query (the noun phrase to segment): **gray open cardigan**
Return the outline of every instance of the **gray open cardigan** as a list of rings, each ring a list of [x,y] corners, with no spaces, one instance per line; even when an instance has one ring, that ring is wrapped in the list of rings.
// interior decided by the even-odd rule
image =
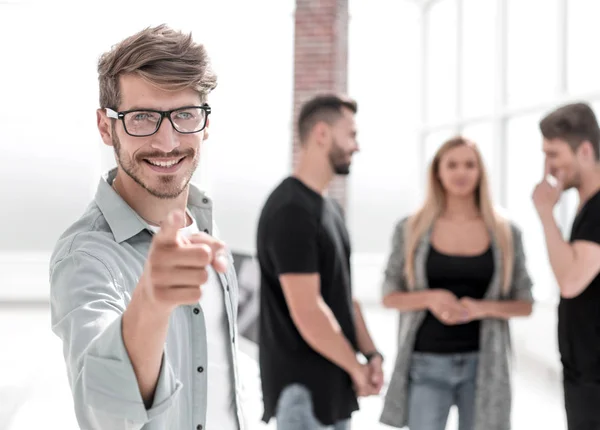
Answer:
[[[486,319],[481,322],[480,341],[480,355],[476,385],[475,430],[509,430],[511,426],[510,420],[511,400],[510,371],[510,338],[508,321],[496,319]],[[408,379],[411,357],[417,332],[427,311],[400,312],[398,336],[398,352],[393,373],[385,398],[384,407],[380,419],[382,423],[400,428],[407,425],[408,413]],[[502,259],[501,252],[496,241],[492,239],[492,248],[494,259],[494,273],[485,297],[489,300],[518,300],[533,301],[531,290],[532,283],[525,265],[525,258],[520,230],[511,224],[514,247],[514,267],[510,292],[505,298],[502,292]],[[382,289],[384,295],[397,291],[408,291],[403,272],[406,217],[396,225],[392,243],[392,251],[389,257]],[[426,263],[430,246],[431,229],[423,235],[415,252],[415,290],[427,289]]]

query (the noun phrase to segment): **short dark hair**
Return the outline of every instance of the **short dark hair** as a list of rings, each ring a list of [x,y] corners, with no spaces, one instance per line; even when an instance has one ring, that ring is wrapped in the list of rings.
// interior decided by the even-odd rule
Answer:
[[[331,94],[322,94],[314,97],[304,103],[301,109],[298,120],[298,130],[300,142],[304,143],[313,128],[318,122],[323,121],[331,125],[342,116],[342,109],[346,108],[355,114],[357,113],[357,105],[356,101],[341,95]]]
[[[566,141],[574,151],[585,141],[589,141],[592,145],[594,150],[596,160],[600,159],[600,131],[596,116],[590,106],[582,102],[564,105],[546,115],[540,122],[539,126],[543,137],[547,139],[561,139]]]

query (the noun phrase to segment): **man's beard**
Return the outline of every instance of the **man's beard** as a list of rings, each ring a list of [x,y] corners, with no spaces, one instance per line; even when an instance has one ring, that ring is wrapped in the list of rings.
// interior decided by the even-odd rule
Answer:
[[[572,178],[570,178],[563,183],[563,190],[568,190],[572,188],[579,188],[581,184],[581,177],[579,173],[575,173]]]
[[[347,153],[339,146],[335,140],[333,140],[331,149],[329,153],[329,158],[331,166],[333,170],[336,175],[348,175],[350,172],[350,166],[351,162],[347,161]]]
[[[574,188],[578,189],[581,185],[581,174],[578,167],[571,168],[572,175],[563,177],[562,189],[566,191],[567,190]],[[552,172],[551,174],[553,178],[557,179],[557,176],[555,172]]]
[[[178,197],[187,187],[198,164],[198,159],[195,155],[195,151],[191,148],[185,151],[174,150],[167,154],[158,151],[145,153],[137,155],[135,161],[121,153],[121,145],[119,140],[115,133],[113,133],[113,145],[116,159],[119,166],[125,173],[139,185],[153,196],[162,199],[173,199]],[[177,174],[157,176],[161,184],[157,187],[153,187],[143,181],[140,163],[146,163],[145,158],[167,158],[176,157],[181,158],[185,156],[193,161],[191,167],[186,173],[182,182],[177,183]]]

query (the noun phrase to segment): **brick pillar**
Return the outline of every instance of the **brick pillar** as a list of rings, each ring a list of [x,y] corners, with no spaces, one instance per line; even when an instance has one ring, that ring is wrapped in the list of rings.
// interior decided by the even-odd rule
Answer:
[[[296,124],[301,105],[310,98],[318,93],[331,92],[346,93],[347,89],[348,26],[348,0],[296,0],[294,50],[294,111],[293,156],[292,163],[295,167],[298,157],[299,144]],[[332,181],[328,194],[346,208],[346,178],[339,176]]]

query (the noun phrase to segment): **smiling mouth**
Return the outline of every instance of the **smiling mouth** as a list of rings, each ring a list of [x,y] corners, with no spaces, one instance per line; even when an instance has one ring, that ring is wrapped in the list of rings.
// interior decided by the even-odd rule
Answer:
[[[144,159],[145,162],[153,166],[165,168],[169,168],[174,166],[180,163],[186,157],[181,157],[181,158],[169,160],[160,160],[148,159]]]

